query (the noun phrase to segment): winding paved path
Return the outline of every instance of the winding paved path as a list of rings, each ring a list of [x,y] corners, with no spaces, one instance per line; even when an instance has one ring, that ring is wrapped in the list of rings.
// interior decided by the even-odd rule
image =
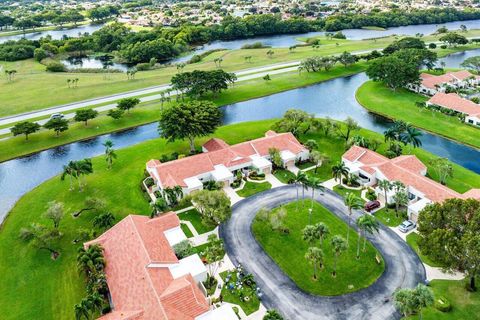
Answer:
[[[265,295],[261,299],[267,308],[274,308],[280,311],[289,320],[306,319],[397,319],[401,316],[396,312],[392,303],[384,300],[389,297],[397,287],[414,287],[417,283],[425,281],[425,270],[420,260],[413,250],[392,231],[383,225],[378,235],[369,238],[382,255],[385,261],[386,268],[384,273],[372,286],[356,292],[340,296],[328,297],[316,296],[303,292],[295,284],[275,263],[263,250],[255,239],[251,231],[251,224],[257,211],[263,207],[270,209],[289,202],[296,200],[295,186],[291,185],[272,189],[243,200],[234,205],[231,219],[220,228],[220,235],[224,239],[227,252],[234,265],[240,263],[255,276],[258,284]],[[347,222],[346,208],[341,197],[327,189],[323,195],[319,194],[315,197],[318,202],[342,219]],[[356,219],[361,213],[356,211],[351,218]]]

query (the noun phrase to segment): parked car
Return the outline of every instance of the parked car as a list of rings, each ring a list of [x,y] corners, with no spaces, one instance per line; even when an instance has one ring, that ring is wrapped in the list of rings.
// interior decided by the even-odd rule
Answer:
[[[380,203],[378,200],[374,200],[366,203],[364,207],[365,211],[370,212],[375,209],[379,208],[381,204]]]
[[[65,116],[61,113],[55,113],[51,115],[50,118],[51,119],[63,119],[64,117]]]
[[[416,227],[416,223],[410,220],[406,220],[400,224],[398,228],[401,232],[406,233],[412,230]]]

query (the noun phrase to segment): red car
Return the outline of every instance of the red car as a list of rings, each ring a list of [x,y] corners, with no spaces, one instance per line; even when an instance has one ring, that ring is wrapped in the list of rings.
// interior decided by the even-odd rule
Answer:
[[[370,212],[375,209],[380,207],[381,204],[380,203],[378,200],[372,200],[374,201],[370,201],[365,204],[364,209],[368,212]]]

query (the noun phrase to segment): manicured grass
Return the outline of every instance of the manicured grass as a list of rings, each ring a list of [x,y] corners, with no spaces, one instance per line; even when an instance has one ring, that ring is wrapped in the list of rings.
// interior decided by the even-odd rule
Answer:
[[[315,163],[308,161],[298,164],[297,165],[298,168],[303,170],[304,169],[305,169],[315,166]]]
[[[287,209],[287,214],[284,220],[284,226],[289,229],[289,234],[273,231],[268,221],[263,221],[257,218],[252,225],[252,230],[257,240],[266,252],[293,281],[303,290],[312,294],[328,296],[339,295],[359,290],[372,284],[384,272],[384,263],[382,258],[379,265],[376,260],[376,255],[380,254],[368,241],[365,253],[361,252],[360,260],[356,260],[356,248],[358,236],[356,232],[351,230],[349,248],[339,257],[336,277],[332,277],[333,265],[333,253],[330,241],[334,235],[340,235],[346,238],[348,226],[339,218],[314,201],[312,216],[313,223],[322,222],[329,226],[330,236],[323,242],[324,262],[324,268],[317,272],[317,281],[313,281],[313,268],[304,257],[309,245],[302,238],[302,230],[308,224],[309,216],[310,201],[306,200],[305,206],[299,205],[296,211],[297,203],[293,202],[281,207]],[[320,246],[319,242],[314,246]]]
[[[22,136],[0,141],[0,149],[9,150],[0,154],[0,162],[16,157],[60,145],[119,130],[157,121],[159,117],[159,111],[162,107],[158,101],[140,104],[134,111],[118,120],[113,120],[104,113],[97,118],[90,121],[86,128],[82,123],[71,123],[69,130],[57,136],[51,131],[43,130],[30,136],[28,141]],[[238,83],[212,100],[219,106],[250,99],[291,89],[335,78],[362,72],[365,68],[365,64],[357,64],[346,68],[338,66],[327,72],[311,73],[304,72],[300,74],[296,72],[274,75],[267,85],[263,79],[254,79]]]
[[[405,220],[407,219],[406,213],[404,212],[399,212],[397,217],[394,209],[389,209],[383,208],[379,210],[374,212],[373,215],[383,224],[390,227],[395,227],[399,225]]]
[[[179,219],[182,220],[190,221],[199,235],[213,230],[216,227],[208,226],[204,225],[202,222],[200,213],[195,209],[192,209],[178,214]]]
[[[258,183],[256,182],[246,181],[243,188],[241,190],[237,191],[237,194],[242,197],[248,197],[260,192],[262,192],[271,189],[272,185],[268,182],[267,181]]]
[[[295,174],[292,172],[288,170],[284,169],[276,169],[273,174],[277,179],[283,183],[287,184],[290,181],[295,178]]]
[[[441,267],[443,266],[439,263],[433,260],[427,256],[421,253],[420,249],[417,242],[419,238],[419,234],[415,232],[411,232],[406,238],[407,242],[418,255],[422,261],[423,262],[428,265],[434,267]]]
[[[75,73],[75,78],[79,78],[78,88],[72,89],[68,88],[66,80],[73,76],[68,73],[49,73],[45,71],[45,67],[32,59],[13,62],[0,62],[5,69],[14,69],[18,71],[14,82],[0,81],[0,100],[2,104],[0,108],[0,117],[30,111],[42,109],[48,107],[141,88],[168,83],[172,77],[177,71],[175,66],[159,68],[155,70],[138,72],[133,80],[128,80],[124,73],[112,73],[105,79],[104,75],[99,73]],[[247,49],[231,50],[216,52],[211,54],[198,63],[186,65],[184,71],[215,69],[214,59],[221,57],[223,59],[222,68],[228,71],[237,71],[267,65],[300,60],[313,56],[322,56],[338,54],[347,51],[363,51],[384,48],[393,41],[402,37],[392,37],[378,39],[362,40],[349,40],[335,39],[329,40],[324,37],[319,37],[321,44],[317,50],[309,46],[299,47],[292,51],[287,48],[273,48],[274,54],[270,59],[266,54],[269,48],[259,49]],[[478,48],[479,44],[474,44],[437,50],[441,56],[454,52],[471,49]],[[422,38],[426,41],[436,41],[439,36],[429,36]],[[252,57],[248,63],[245,59],[246,55]],[[471,36],[475,32],[469,31],[466,35]]]
[[[327,164],[323,164],[315,170],[316,169],[309,170],[305,172],[307,176],[312,177],[310,176],[314,176],[318,178],[323,182],[328,180],[332,178],[331,167],[331,163]],[[341,152],[337,152],[342,150],[329,150],[329,152],[327,153],[334,155],[334,159],[340,159]],[[322,146],[318,149],[322,150]],[[321,141],[323,140],[318,140]]]
[[[362,190],[350,189],[341,185],[337,185],[333,187],[333,191],[334,191],[340,195],[345,198],[348,193],[350,193],[354,194],[359,198],[362,200],[363,204],[366,201],[362,198],[361,198],[361,194]]]
[[[435,297],[439,298],[442,297],[446,298],[452,305],[452,310],[449,312],[443,313],[433,307],[426,308],[422,313],[424,320],[471,320],[480,319],[480,291],[474,292],[468,292],[465,288],[465,280],[458,281],[446,280],[434,280],[430,282],[430,286],[433,291]],[[418,315],[406,318],[413,320],[418,319]]]
[[[197,246],[193,247],[194,252],[198,254],[201,258],[202,254],[208,245],[209,244],[207,241],[207,243]]]
[[[181,222],[181,226],[180,224],[182,230],[186,236],[188,238],[194,237],[193,236],[193,234],[190,229],[186,224],[182,223]]]
[[[368,110],[373,112],[393,119],[406,121],[411,123],[415,126],[460,142],[480,148],[480,129],[468,125],[454,117],[415,106],[415,102],[425,102],[428,98],[404,89],[400,89],[395,92],[386,87],[383,83],[378,82],[368,81],[359,88],[356,94],[357,100]]]
[[[240,291],[236,289],[228,289],[226,285],[224,285],[221,290],[221,294],[223,298],[223,301],[228,302],[239,305],[248,316],[259,309],[260,302],[258,298],[255,294],[250,294],[250,301],[245,301],[240,297],[239,293]],[[237,279],[236,273],[232,272],[231,281],[229,282],[236,283]],[[225,271],[220,274],[221,278],[225,281],[226,278],[229,271]],[[251,290],[246,288],[241,290],[244,291],[250,290],[249,295]]]
[[[98,197],[105,200],[108,208],[117,218],[117,222],[124,216],[134,213],[148,215],[151,210],[138,185],[143,178],[143,169],[147,161],[175,151],[181,154],[187,154],[189,149],[186,142],[167,143],[164,139],[154,139],[126,148],[117,150],[118,157],[115,161],[111,170],[107,170],[103,156],[93,159],[94,173],[86,178],[87,186],[83,192],[68,191],[68,181],[62,181],[56,177],[40,185],[21,198],[10,212],[0,231],[0,273],[2,277],[0,288],[0,310],[2,310],[2,320],[25,319],[51,319],[54,313],[56,319],[73,319],[73,305],[79,302],[85,295],[85,285],[76,268],[76,252],[80,244],[72,244],[79,228],[91,228],[93,215],[86,213],[73,220],[71,213],[82,208],[87,197]],[[18,238],[20,229],[28,226],[33,222],[49,224],[42,216],[48,201],[56,200],[65,203],[66,214],[59,228],[65,235],[56,245],[61,254],[57,261],[52,261],[47,252],[34,250]],[[224,139],[229,145],[264,136],[265,131],[271,128],[275,120],[267,120],[220,127],[213,136]],[[344,151],[344,141],[334,136],[326,137],[322,134],[311,133],[301,137],[302,142],[312,138],[319,143],[319,148],[332,160],[317,170],[328,180],[331,176],[331,166],[340,160],[341,155]],[[480,188],[480,176],[454,164],[454,177],[448,181],[448,186],[460,192],[464,192],[473,187]],[[415,148],[414,152],[425,164],[433,157],[429,152]],[[368,138],[381,139],[380,135],[367,130],[362,130],[358,133]],[[209,136],[197,141],[197,145],[206,141]],[[382,145],[378,150],[384,153],[386,145]],[[437,178],[430,169],[430,174]]]

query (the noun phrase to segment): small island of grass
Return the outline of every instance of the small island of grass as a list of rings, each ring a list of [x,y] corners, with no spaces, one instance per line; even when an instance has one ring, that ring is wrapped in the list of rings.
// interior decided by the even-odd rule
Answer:
[[[332,275],[334,268],[334,255],[331,240],[338,235],[346,239],[348,227],[343,221],[318,203],[314,201],[312,213],[312,225],[321,222],[327,226],[330,232],[328,237],[324,240],[321,246],[319,242],[312,245],[322,249],[324,256],[323,267],[316,271],[317,279],[313,279],[314,269],[305,256],[310,246],[302,237],[302,231],[309,222],[310,199],[303,202],[293,202],[273,210],[269,213],[275,215],[282,209],[287,214],[282,218],[281,227],[276,230],[272,230],[272,221],[262,218],[262,214],[258,214],[252,225],[252,230],[257,240],[266,252],[279,266],[302,290],[316,295],[331,296],[353,292],[369,286],[377,280],[383,272],[385,267],[384,262],[379,253],[367,240],[365,253],[361,250],[359,260],[356,259],[356,254],[358,235],[354,230],[350,230],[349,246],[338,258],[336,276]],[[363,246],[363,239],[360,244]]]

